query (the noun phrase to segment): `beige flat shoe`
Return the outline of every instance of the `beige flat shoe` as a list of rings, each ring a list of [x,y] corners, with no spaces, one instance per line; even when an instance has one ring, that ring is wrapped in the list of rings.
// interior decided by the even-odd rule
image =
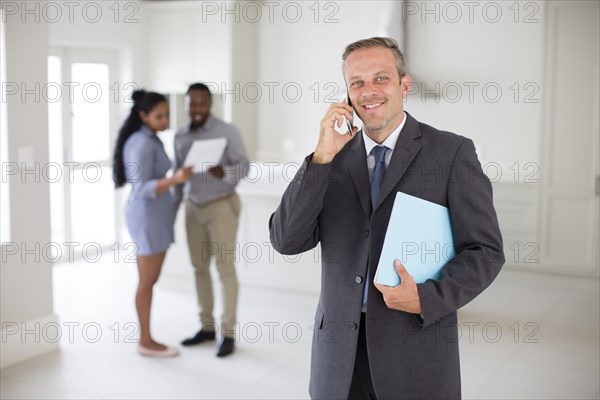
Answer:
[[[180,354],[178,349],[174,347],[168,346],[163,350],[156,350],[150,349],[145,347],[140,344],[138,348],[139,355],[150,357],[164,358],[171,357],[175,357]]]

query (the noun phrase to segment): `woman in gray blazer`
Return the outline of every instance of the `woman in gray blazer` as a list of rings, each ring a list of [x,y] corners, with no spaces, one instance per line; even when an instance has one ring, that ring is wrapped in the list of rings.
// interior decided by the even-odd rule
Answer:
[[[131,183],[131,190],[125,210],[126,222],[131,237],[137,247],[137,261],[139,280],[135,300],[140,326],[139,353],[146,356],[167,357],[179,355],[177,348],[164,345],[155,341],[150,334],[150,314],[153,287],[159,276],[167,249],[174,240],[173,226],[175,217],[175,210],[169,187],[184,183],[192,176],[192,167],[178,169],[170,178],[165,175],[172,165],[156,133],[167,129],[169,121],[169,111],[166,98],[158,93],[136,91],[133,95],[134,104],[130,114],[120,130],[114,153],[113,178],[118,189],[127,183]]]

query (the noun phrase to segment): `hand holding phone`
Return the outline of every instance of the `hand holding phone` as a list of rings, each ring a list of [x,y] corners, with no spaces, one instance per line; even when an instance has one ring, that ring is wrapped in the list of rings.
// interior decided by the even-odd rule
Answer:
[[[327,111],[320,123],[319,136],[319,140],[316,148],[310,161],[317,164],[326,164],[331,162],[339,151],[349,142],[353,140],[354,128],[347,120],[352,120],[354,110],[343,101],[330,104]]]

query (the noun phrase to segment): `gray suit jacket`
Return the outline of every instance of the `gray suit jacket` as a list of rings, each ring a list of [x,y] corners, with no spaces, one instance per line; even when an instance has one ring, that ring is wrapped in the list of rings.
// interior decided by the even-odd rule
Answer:
[[[407,121],[399,137],[383,182],[377,204],[371,209],[369,180],[362,134],[358,134],[336,156],[330,164],[320,165],[311,163],[308,156],[285,192],[280,205],[270,220],[271,241],[275,249],[282,254],[297,254],[313,248],[320,242],[322,249],[322,277],[321,292],[315,320],[310,387],[310,397],[322,399],[342,399],[348,397],[356,351],[365,276],[368,264],[369,278],[368,304],[366,316],[366,333],[368,353],[374,388],[379,399],[461,398],[457,318],[456,311],[483,291],[495,278],[504,262],[501,236],[494,208],[490,181],[483,173],[471,140],[418,122],[407,113]],[[373,282],[395,196],[398,190],[447,207],[450,211],[456,256],[445,265],[440,279],[417,284],[423,316],[388,309]]]

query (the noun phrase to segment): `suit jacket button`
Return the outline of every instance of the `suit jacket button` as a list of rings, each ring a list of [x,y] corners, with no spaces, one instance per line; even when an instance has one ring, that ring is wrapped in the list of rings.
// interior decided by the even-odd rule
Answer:
[[[366,236],[364,237],[369,237],[369,230],[365,230],[364,235]]]
[[[350,325],[351,330],[357,330],[358,326],[356,323],[352,322],[348,325]]]
[[[355,278],[355,282],[358,284],[362,283],[363,280],[361,276],[356,276]]]

